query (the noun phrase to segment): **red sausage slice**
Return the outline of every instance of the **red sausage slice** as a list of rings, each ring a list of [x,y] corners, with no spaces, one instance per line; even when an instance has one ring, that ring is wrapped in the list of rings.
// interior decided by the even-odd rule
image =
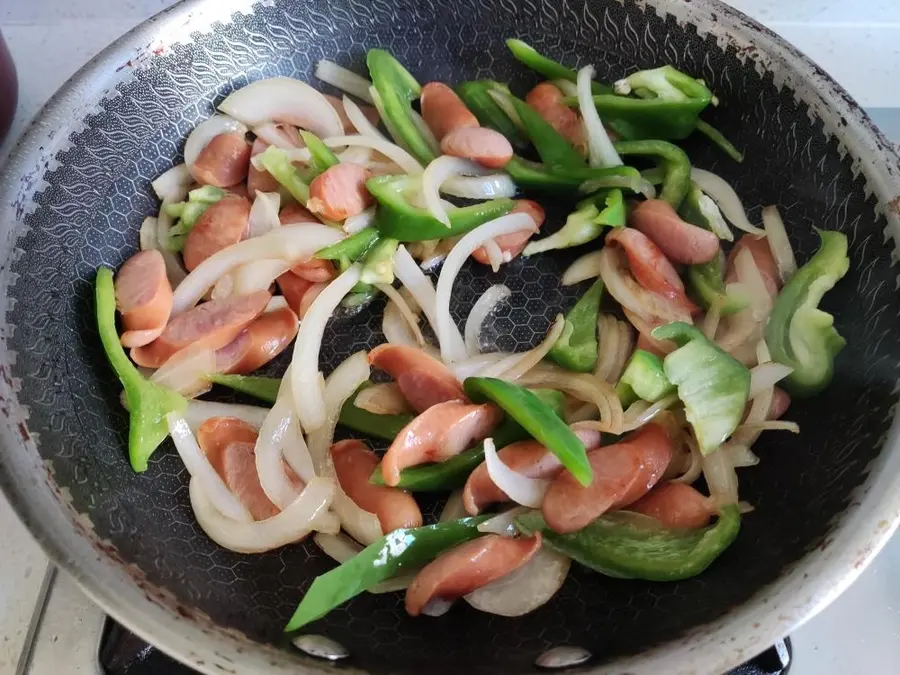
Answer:
[[[584,127],[582,122],[577,113],[563,102],[563,93],[553,84],[549,82],[544,82],[533,88],[526,96],[526,103],[537,111],[544,120],[575,147],[583,151],[586,146]]]
[[[297,334],[299,324],[297,315],[287,307],[263,314],[254,320],[236,339],[244,345],[237,360],[226,372],[232,374],[248,374],[260,368],[279,355],[287,347]]]
[[[372,174],[366,167],[350,162],[344,162],[331,167],[316,177],[310,185],[307,207],[310,211],[332,221],[342,221],[351,216],[357,215],[370,206],[374,201],[365,184]]]
[[[229,195],[207,208],[199,218],[187,237],[183,251],[184,265],[190,272],[209,257],[226,248],[241,241],[245,236],[248,228],[251,205],[247,199],[234,195]]]
[[[371,484],[369,479],[379,462],[379,457],[360,440],[345,440],[331,446],[330,450],[335,470],[341,487],[348,497],[361,508],[377,516],[385,534],[401,528],[419,527],[423,524],[422,514],[414,498],[407,492],[399,489]]]
[[[637,512],[655,518],[667,528],[702,528],[709,524],[714,511],[708,498],[689,485],[679,482],[673,481],[657,485],[646,495],[629,506],[628,510]]]
[[[440,142],[452,131],[462,128],[476,128],[480,126],[476,117],[466,106],[453,89],[441,82],[430,82],[423,87],[420,100],[423,119],[436,138]]]
[[[294,266],[291,270],[291,272],[301,278],[314,283],[318,283],[330,281],[336,277],[336,271],[334,266],[330,261],[312,258]]]
[[[432,406],[446,401],[457,400],[464,400],[466,396],[460,383],[450,369],[440,361],[413,347],[393,344],[383,344],[372,350],[368,356],[369,363],[374,367],[387,372],[397,383],[404,396],[417,412],[423,412]]]
[[[228,188],[243,182],[247,178],[251,153],[251,146],[246,140],[243,134],[236,132],[229,132],[214,136],[199,154],[191,170],[191,174],[199,183],[222,188]]]
[[[166,273],[165,263],[160,251],[149,250],[137,253],[124,263],[116,276],[115,289],[117,306],[122,315],[122,321],[125,331],[121,337],[121,343],[125,348],[140,347],[153,341],[163,332],[171,312],[173,300],[173,292]]]
[[[308,209],[296,202],[285,205],[280,211],[279,218],[281,225],[299,224],[306,223],[318,223],[320,222]]]
[[[468,594],[516,570],[528,562],[541,547],[542,537],[539,532],[532,537],[515,539],[491,534],[463,544],[444,553],[423,568],[417,575],[407,590],[405,604],[407,612],[412,616],[418,616],[430,601],[437,599],[452,600]]]
[[[650,423],[646,425],[620,443],[591,451],[587,454],[594,473],[594,479],[588,487],[582,487],[569,472],[562,472],[556,477],[545,495],[542,510],[546,522],[556,532],[567,533],[579,530],[607,511],[625,507],[643,496],[659,481],[672,458],[673,445],[662,426]]]
[[[478,127],[457,127],[445,135],[441,141],[441,149],[444,154],[452,156],[471,160],[485,167],[497,169],[504,167],[512,157],[513,149],[506,137],[493,129]]]
[[[658,246],[670,261],[682,264],[698,264],[707,262],[719,254],[720,247],[718,237],[711,232],[686,222],[681,219],[673,207],[665,201],[655,199],[642,202],[633,210],[629,218],[631,226],[643,233]]]
[[[204,303],[172,318],[160,336],[153,342],[148,345],[132,349],[131,358],[140,366],[158,368],[177,352],[191,345],[200,344],[209,349],[216,350],[230,343],[257,316],[263,312],[270,298],[268,291],[259,291],[249,295]]]
[[[502,417],[501,410],[490,404],[475,405],[457,401],[448,401],[433,406],[419,415],[400,431],[382,460],[382,471],[385,483],[389,486],[398,486],[401,471],[408,467],[430,462],[439,462],[460,453],[475,443],[487,437]]]
[[[256,191],[265,192],[279,192],[280,185],[277,180],[266,171],[255,168],[251,162],[249,165],[247,179],[247,189],[249,194],[255,198]],[[258,137],[254,142],[251,149],[251,158],[265,151],[265,149],[270,145]]]
[[[531,229],[518,231],[496,237],[494,241],[500,249],[506,262],[511,261],[520,254],[536,231]],[[531,200],[518,200],[516,205],[510,213],[526,213],[532,217],[538,230],[543,225],[545,218],[545,211],[538,203]],[[490,264],[490,259],[485,249],[483,247],[476,249],[471,256],[478,262],[484,264]]]
[[[313,284],[312,282],[302,279],[291,272],[286,272],[278,277],[276,281],[281,292],[291,309],[300,317],[300,311],[301,303],[306,292]]]

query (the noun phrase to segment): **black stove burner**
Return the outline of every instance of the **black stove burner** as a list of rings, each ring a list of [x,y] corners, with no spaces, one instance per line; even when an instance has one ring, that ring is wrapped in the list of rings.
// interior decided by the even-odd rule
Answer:
[[[111,619],[107,619],[100,645],[99,658],[102,674],[107,675],[196,675],[195,671],[171,659],[157,649],[145,642]],[[763,653],[739,667],[731,671],[726,675],[788,675],[792,661],[792,646],[789,638],[785,638]]]

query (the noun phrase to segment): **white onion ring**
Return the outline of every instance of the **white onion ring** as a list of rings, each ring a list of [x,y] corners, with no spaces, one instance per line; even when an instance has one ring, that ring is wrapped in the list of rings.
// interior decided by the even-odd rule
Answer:
[[[707,483],[711,496],[719,506],[730,504],[735,504],[739,501],[738,488],[738,478],[733,465],[728,454],[717,450],[702,458],[703,473]]]
[[[498,198],[511,198],[517,194],[518,188],[510,176],[503,173],[484,173],[484,175],[478,174],[471,176],[454,176],[447,179],[442,185],[441,192],[445,194],[460,198],[480,200]]]
[[[472,253],[486,242],[504,234],[521,231],[529,228],[536,229],[534,221],[528,214],[518,213],[506,215],[488,222],[474,229],[462,237],[446,258],[438,282],[435,305],[435,312],[437,320],[436,332],[440,343],[443,360],[447,363],[466,359],[465,343],[452,344],[446,337],[459,334],[450,312],[450,299],[454,282],[463,265]]]
[[[332,136],[338,136],[343,133],[343,125],[336,111],[322,94],[304,82],[286,77],[276,77],[253,82],[233,92],[217,106],[222,111],[252,127],[268,122],[281,122],[309,130],[321,138]]]
[[[314,73],[316,78],[340,90],[351,94],[368,103],[372,103],[372,99],[369,93],[371,82],[364,77],[333,62],[322,58],[318,62]]]
[[[222,279],[230,278],[230,296],[238,297],[251,294],[258,291],[268,290],[273,282],[280,276],[292,268],[292,264],[286,261],[278,259],[260,259],[238,266],[229,276]]]
[[[679,402],[678,396],[674,394],[663,398],[652,404],[643,401],[639,401],[632,405],[625,413],[624,432],[632,431],[641,427],[650,421],[658,414],[664,410],[666,410]],[[642,403],[645,404],[639,408],[634,408]]]
[[[479,338],[484,322],[498,304],[505,301],[512,293],[506,285],[496,284],[488,288],[475,303],[468,317],[464,328],[465,342],[467,351],[470,356],[475,356],[481,353],[479,342]]]
[[[297,132],[293,127],[286,128],[274,123],[268,122],[255,127],[251,130],[257,137],[269,145],[284,150],[289,153],[291,153],[303,147],[303,141]],[[261,160],[253,162],[257,169],[263,170],[265,168],[261,164],[257,166]]]
[[[168,200],[172,203],[176,203],[184,200],[193,181],[189,168],[186,164],[179,164],[172,167],[156,178],[151,184],[154,191],[158,198],[162,201]]]
[[[515,518],[532,510],[521,505],[510,508],[482,523],[477,527],[478,531],[487,534],[495,534],[507,537],[514,537],[519,533],[514,523]]]
[[[620,333],[618,329],[618,322],[613,316],[606,314],[600,314],[598,318],[598,356],[594,374],[601,381],[612,382],[611,374],[619,353],[619,345]]]
[[[589,65],[578,70],[576,84],[579,108],[585,129],[589,156],[589,164],[593,167],[610,167],[619,166],[623,164],[614,147],[601,120],[593,101],[591,85],[594,72],[593,66]]]
[[[680,476],[673,480],[687,484],[693,484],[700,476],[703,471],[703,457],[696,442],[690,435],[686,435],[685,441],[690,451],[690,464],[687,470]]]
[[[518,357],[517,353],[495,352],[494,353],[480,354],[454,363],[449,366],[458,380],[463,381],[467,378],[476,375],[483,376],[490,368],[491,370],[501,362]]]
[[[172,356],[150,377],[150,381],[177,392],[187,398],[193,398],[209,391],[213,386],[206,377],[209,373],[217,373],[215,351],[202,346],[191,345]]]
[[[235,417],[245,422],[256,429],[260,428],[269,412],[269,408],[242,404],[233,404],[199,400],[190,400],[184,417],[194,432],[208,419],[215,417]]]
[[[343,226],[344,231],[349,235],[355,234],[371,225],[374,220],[376,212],[376,207],[372,206],[360,213],[349,217],[344,221]]]
[[[192,478],[189,487],[191,504],[199,525],[212,540],[222,547],[240,553],[262,553],[300,540],[312,531],[336,532],[339,527],[335,518],[328,510],[334,495],[334,484],[326,479],[314,478],[292,504],[278,514],[268,519],[255,522],[236,522],[223,516],[212,503],[197,480]]]
[[[353,125],[359,134],[387,142],[389,141],[365,115],[355,102],[344,95],[343,102],[345,112]],[[370,95],[367,100],[372,103]]]
[[[258,237],[281,226],[279,215],[281,196],[278,192],[270,193],[257,191],[249,215],[247,238]]]
[[[541,362],[547,355],[562,335],[565,327],[565,320],[563,314],[558,314],[544,339],[535,347],[518,356],[511,366],[503,370],[499,376],[506,380],[513,381],[518,380]]]
[[[464,596],[465,601],[478,610],[506,617],[514,617],[521,616],[533,611],[551,600],[564,583],[572,561],[568,557],[542,547],[527,563],[510,573]]]
[[[700,188],[706,194],[711,197],[727,220],[740,230],[759,236],[766,236],[766,231],[752,225],[747,217],[745,208],[734,189],[721,177],[711,172],[696,168],[691,169],[691,178]]]
[[[202,490],[216,510],[231,521],[242,522],[252,522],[253,518],[249,512],[231,491],[210,463],[204,452],[200,448],[186,420],[179,414],[172,412],[166,415],[169,431],[179,455],[192,478]]]
[[[158,236],[157,232],[158,226],[158,219],[155,217],[146,217],[142,223],[139,234],[139,243],[141,251],[150,250],[159,250]]]
[[[646,290],[638,284],[629,271],[624,260],[624,253],[614,247],[606,246],[601,250],[599,258],[600,274],[610,295],[626,309],[631,311],[648,322],[656,319],[663,323],[682,321],[691,324],[692,320],[689,314],[676,307],[664,297]]]
[[[762,211],[763,226],[767,235],[767,241],[777,268],[782,284],[786,283],[794,274],[797,269],[797,263],[782,219],[775,205],[764,207]]]
[[[616,321],[619,336],[618,334],[617,354],[610,367],[607,381],[611,384],[617,383],[634,350],[635,344],[635,340],[632,327],[627,321]]]
[[[518,384],[531,388],[546,388],[557,389],[578,399],[595,405],[600,413],[600,423],[585,421],[586,428],[593,429],[608,433],[621,434],[624,426],[624,411],[612,385],[602,381],[590,374],[574,374],[554,366],[539,364],[519,380]]]
[[[340,135],[323,138],[323,142],[330,148],[341,147],[364,147],[372,149],[380,153],[395,163],[410,175],[419,175],[423,173],[424,169],[414,157],[401,147],[386,140],[364,135]]]
[[[389,332],[392,337],[402,334],[399,326],[390,326],[388,321],[395,321],[393,310],[389,315],[388,311],[392,305],[402,319],[408,331],[412,336],[416,346],[421,347],[427,344],[418,324],[418,316],[409,305],[406,300],[393,286],[386,284],[379,284],[375,286],[389,298],[389,307],[385,308],[382,327],[388,342],[392,342],[389,336]]]
[[[396,382],[375,384],[362,390],[356,397],[354,401],[355,407],[375,414],[388,415],[394,415],[410,413],[412,409]]]
[[[492,438],[486,438],[484,442],[485,462],[488,473],[492,482],[508,496],[511,501],[530,508],[540,508],[544,495],[551,484],[550,480],[529,478],[511,469],[498,457],[495,445]]]
[[[361,268],[358,263],[352,266],[330,283],[316,298],[308,309],[300,326],[294,347],[292,359],[292,375],[291,382],[296,409],[302,428],[308,432],[318,428],[326,423],[326,406],[319,373],[319,354],[326,324],[342,300],[360,280]]]
[[[764,390],[772,388],[775,384],[791,374],[794,370],[790,367],[782,364],[771,362],[760,364],[750,370],[751,379],[750,382],[749,399],[753,399],[761,394]]]
[[[187,137],[184,148],[184,156],[185,164],[191,169],[201,153],[213,138],[222,134],[236,132],[242,134],[246,134],[248,130],[246,125],[227,115],[216,114],[197,125]]]
[[[561,282],[562,286],[568,286],[576,284],[580,282],[600,276],[600,260],[601,248],[581,256],[567,268],[562,277]]]
[[[484,174],[484,169],[471,160],[445,155],[430,162],[422,174],[421,193],[426,210],[436,219],[449,228],[450,224],[448,214],[444,208],[440,196],[441,186],[453,176],[480,175]]]

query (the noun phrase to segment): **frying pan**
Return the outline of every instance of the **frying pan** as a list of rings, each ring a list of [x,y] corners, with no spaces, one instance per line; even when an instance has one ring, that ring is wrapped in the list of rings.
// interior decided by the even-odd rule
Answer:
[[[0,336],[0,483],[16,510],[53,559],[122,624],[204,673],[519,673],[533,672],[535,659],[552,646],[575,645],[594,655],[575,671],[596,673],[716,673],[747,659],[824,607],[851,582],[891,534],[900,519],[900,450],[893,416],[900,365],[900,309],[896,273],[900,163],[896,154],[846,92],[790,45],[735,11],[713,0],[624,2],[613,0],[457,0],[453,3],[371,0],[241,2],[234,0],[189,0],[149,21],[104,51],[53,98],[15,149],[0,178],[2,332]],[[91,283],[98,265],[118,266],[136,250],[140,221],[158,208],[148,182],[179,159],[184,137],[227,93],[251,80],[282,74],[312,80],[313,65],[324,56],[362,72],[367,47],[388,47],[422,81],[493,77],[521,92],[537,80],[506,53],[503,39],[519,36],[553,57],[572,64],[594,63],[605,81],[666,62],[704,79],[723,101],[710,120],[747,152],[740,166],[698,140],[685,144],[694,164],[718,172],[733,184],[757,221],[761,204],[780,204],[800,261],[815,249],[814,226],[842,230],[850,239],[851,270],[823,303],[849,344],[837,360],[834,384],[815,399],[795,402],[791,414],[803,430],[799,436],[767,434],[759,444],[760,466],[741,471],[742,496],[755,505],[737,541],[705,574],[685,582],[662,584],[608,579],[575,567],[555,599],[529,616],[511,620],[459,606],[440,619],[410,619],[402,610],[402,594],[362,595],[311,628],[347,647],[350,657],[334,665],[292,650],[281,642],[280,629],[313,578],[334,565],[309,542],[255,557],[234,554],[216,547],[196,526],[189,506],[186,471],[170,445],[157,452],[147,473],[134,475],[125,456],[127,420],[118,403],[119,386],[104,360],[92,318]],[[468,266],[458,284],[453,309],[460,320],[488,285],[502,281],[512,289],[511,306],[492,325],[496,347],[521,350],[541,339],[555,314],[572,300],[557,282],[572,256],[563,253],[516,261],[497,275]],[[322,360],[327,372],[350,353],[380,342],[380,304],[357,316],[330,322]]]

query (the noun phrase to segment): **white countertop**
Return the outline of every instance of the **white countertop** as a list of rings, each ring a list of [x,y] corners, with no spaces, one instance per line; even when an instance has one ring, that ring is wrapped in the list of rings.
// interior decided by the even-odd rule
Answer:
[[[885,0],[734,0],[730,2],[795,44],[841,83],[896,142],[900,140],[900,110],[900,76],[900,0]],[[170,0],[5,0],[0,8],[0,25],[16,60],[20,81],[20,100],[12,133],[17,134],[45,100],[77,69],[110,42],[151,15],[174,3]],[[831,606],[794,633],[795,659],[792,675],[826,675],[856,672],[874,675],[897,672],[897,656],[900,652],[900,537],[895,537],[858,581]],[[27,633],[37,594],[45,580],[47,561],[0,497],[0,529],[6,543],[0,555],[0,673],[18,673],[18,653],[28,638]]]

